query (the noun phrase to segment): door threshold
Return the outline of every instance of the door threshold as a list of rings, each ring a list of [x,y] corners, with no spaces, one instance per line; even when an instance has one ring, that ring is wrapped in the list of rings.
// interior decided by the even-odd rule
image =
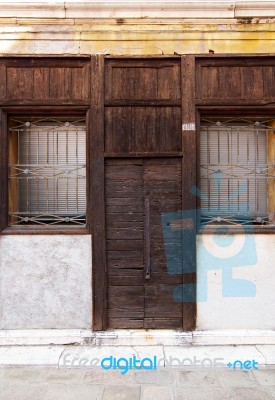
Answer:
[[[186,332],[171,330],[112,330],[96,332],[86,329],[29,329],[25,330],[0,330],[0,346],[36,346],[69,345],[94,346],[182,346],[186,347],[191,346],[249,345],[275,345],[275,331],[271,330],[226,329],[222,330],[198,330],[191,332]]]

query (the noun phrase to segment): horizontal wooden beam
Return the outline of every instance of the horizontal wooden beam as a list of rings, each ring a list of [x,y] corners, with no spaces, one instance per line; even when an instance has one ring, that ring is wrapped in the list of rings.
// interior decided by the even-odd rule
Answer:
[[[105,158],[136,158],[143,157],[141,158],[147,157],[151,157],[149,158],[156,157],[160,157],[158,158],[165,157],[181,157],[183,153],[181,152],[137,152],[133,153],[129,152],[125,153],[105,152],[104,155]]]
[[[124,100],[109,100],[105,101],[105,106],[115,107],[136,106],[151,106],[156,107],[154,106],[161,107],[168,107],[181,106],[181,100],[130,100],[126,100],[122,99]]]
[[[217,99],[207,98],[209,99],[196,99],[196,105],[199,106],[230,106],[234,107],[239,106],[253,106],[264,105],[262,106],[269,105],[275,105],[275,98],[271,98],[257,99],[253,98],[247,99],[239,99],[233,98],[225,99],[221,98]]]

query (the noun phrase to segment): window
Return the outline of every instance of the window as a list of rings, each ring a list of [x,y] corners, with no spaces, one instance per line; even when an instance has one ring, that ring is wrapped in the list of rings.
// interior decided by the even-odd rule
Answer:
[[[84,226],[86,222],[86,138],[85,119],[77,117],[46,117],[25,118],[13,116],[9,120],[9,226],[26,225],[51,225]]]
[[[274,181],[275,173],[275,121],[271,119],[257,117],[259,118],[205,118],[201,120],[200,141],[200,150],[201,208],[201,224],[232,224],[255,225],[274,226],[275,222],[274,214],[275,208],[275,186]]]

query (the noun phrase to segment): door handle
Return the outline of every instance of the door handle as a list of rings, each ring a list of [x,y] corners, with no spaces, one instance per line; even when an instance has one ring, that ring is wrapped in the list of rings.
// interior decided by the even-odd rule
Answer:
[[[151,278],[151,248],[150,243],[151,239],[150,224],[150,200],[149,195],[146,195],[145,198],[145,279],[147,280]]]

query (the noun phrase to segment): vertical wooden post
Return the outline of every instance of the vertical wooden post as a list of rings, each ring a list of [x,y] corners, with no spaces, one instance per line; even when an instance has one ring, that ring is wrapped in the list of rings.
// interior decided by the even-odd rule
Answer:
[[[183,153],[182,164],[182,196],[183,216],[188,215],[188,209],[195,220],[196,214],[196,198],[190,191],[192,186],[196,185],[196,178],[197,160],[196,155],[197,151],[196,146],[196,120],[195,97],[195,55],[185,55],[181,57],[181,85],[182,107],[182,149]],[[183,284],[189,284],[191,289],[188,292],[189,302],[183,302],[183,330],[187,331],[194,330],[196,325],[196,302],[189,301],[196,298],[196,222],[194,219],[194,229],[188,233],[188,243],[183,242],[183,264],[188,266],[188,271],[183,271]]]
[[[104,56],[98,55],[93,55],[91,61],[91,104],[88,133],[89,137],[89,149],[90,183],[89,187],[90,193],[88,207],[90,207],[90,218],[92,237],[92,242],[93,300],[93,329],[96,331],[107,329],[107,283],[106,260],[105,223],[104,183]]]
[[[7,117],[5,113],[0,108],[0,172],[0,227],[0,231],[7,227],[8,223],[8,145],[7,136],[8,138],[7,131]]]
[[[274,129],[270,130],[268,134],[268,210],[269,222],[273,224],[275,223],[275,120],[271,122],[270,127]]]

